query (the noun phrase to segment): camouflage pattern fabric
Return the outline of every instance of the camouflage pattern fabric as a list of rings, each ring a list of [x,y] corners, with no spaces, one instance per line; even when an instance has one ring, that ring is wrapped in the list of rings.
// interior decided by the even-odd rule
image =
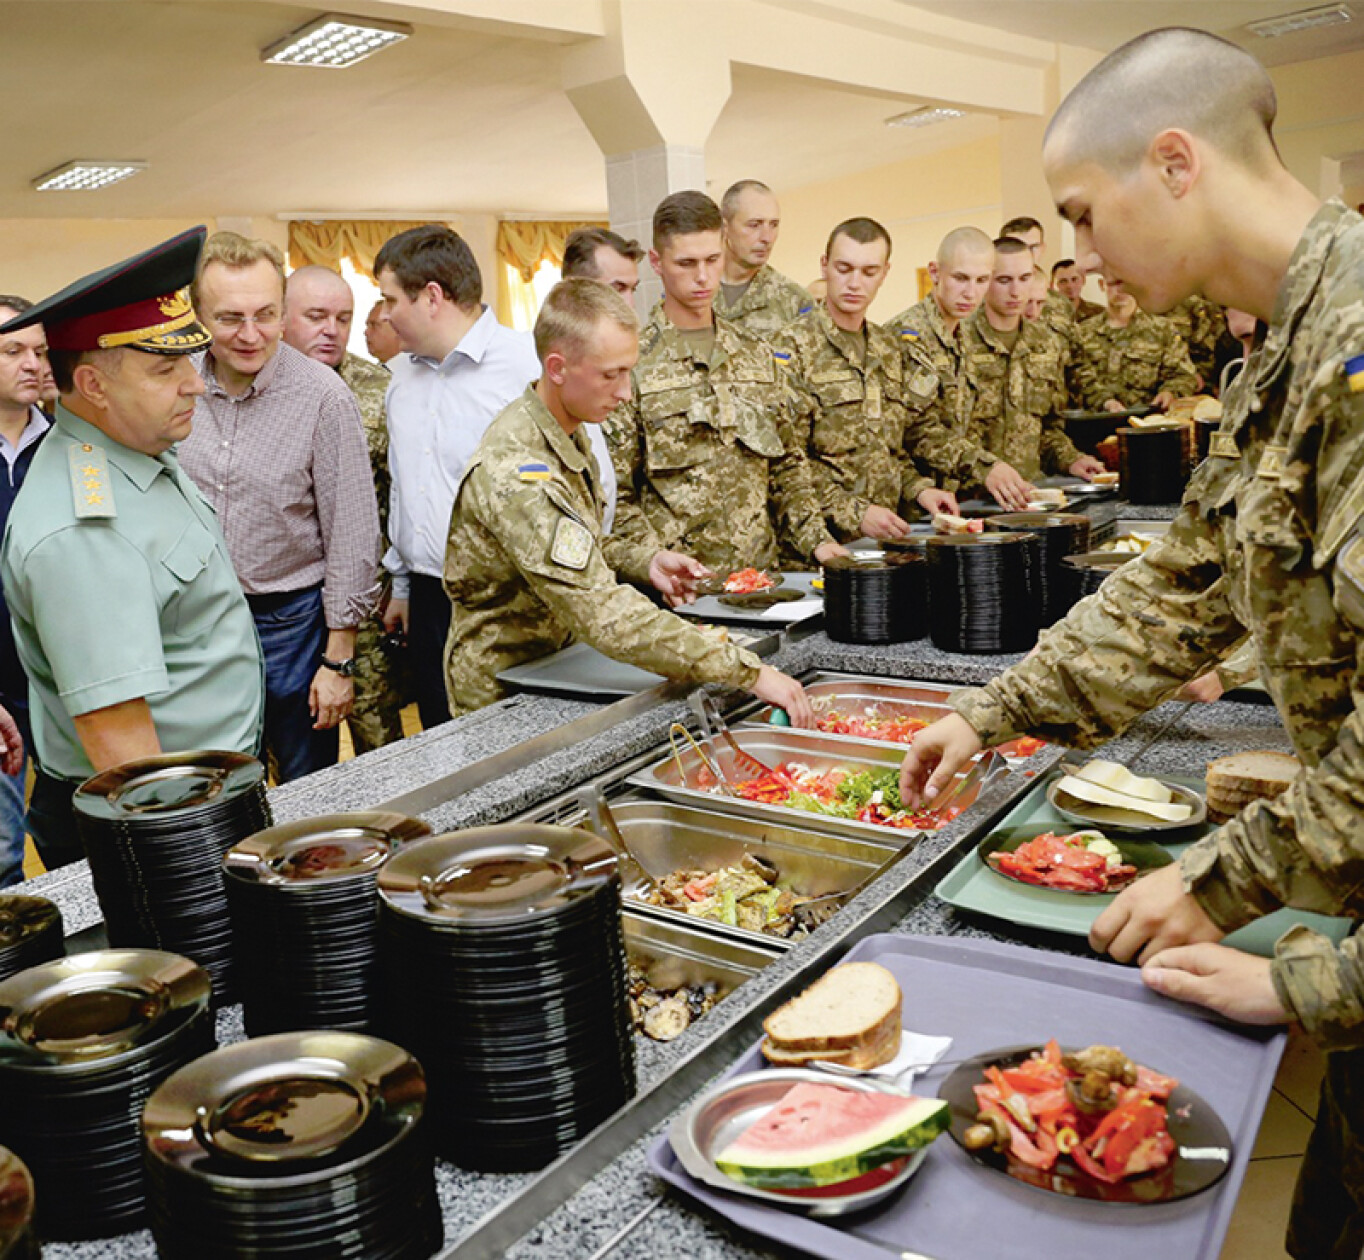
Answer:
[[[404,738],[400,712],[409,689],[403,654],[386,651],[381,645],[385,633],[380,615],[375,614],[365,619],[358,628],[355,651],[354,704],[347,721],[356,755],[367,752]],[[388,369],[348,352],[337,370],[357,400],[363,422],[373,472],[382,535],[386,536],[391,484],[388,462],[388,434],[385,409],[386,392],[391,378]]]
[[[1188,397],[1196,391],[1196,377],[1183,342],[1171,321],[1136,310],[1125,328],[1111,326],[1106,312],[1083,322],[1078,329],[1080,351],[1070,374],[1070,401],[1078,408],[1096,410],[1112,398],[1126,407],[1145,406],[1159,393],[1168,391],[1177,397]]]
[[[751,566],[767,568],[779,563],[779,533],[808,569],[815,548],[830,540],[803,448],[792,425],[784,388],[770,347],[720,318],[715,321],[715,345],[708,362],[698,357],[664,314],[660,302],[640,336],[640,358],[633,372],[633,398],[613,413],[607,424],[607,438],[618,480],[618,506],[612,534],[654,554],[659,549],[681,550],[721,574]]]
[[[971,398],[962,356],[963,330],[959,324],[955,334],[948,332],[945,320],[934,296],[930,293],[918,303],[899,314],[885,324],[886,328],[899,337],[903,353],[915,364],[923,362],[934,372],[939,381],[944,422],[955,432],[963,435],[968,429],[971,410]]]
[[[815,305],[813,297],[805,288],[764,263],[755,274],[741,298],[732,304],[727,303],[722,288],[717,292],[713,306],[715,315],[741,328],[759,339],[769,339],[802,313]]]
[[[1186,884],[1218,926],[1229,931],[1281,906],[1364,917],[1364,717],[1359,673],[1364,646],[1364,470],[1359,461],[1364,414],[1364,219],[1334,200],[1318,210],[1292,256],[1270,326],[1224,403],[1224,416],[1167,537],[1118,571],[1041,638],[1036,654],[979,690],[956,696],[953,704],[990,745],[1025,732],[1084,748],[1103,742],[1231,652],[1243,634],[1252,635],[1262,682],[1275,702],[1304,771],[1280,798],[1253,806],[1187,851],[1181,860]],[[1306,929],[1287,936],[1272,968],[1276,986],[1293,1015],[1329,1050],[1364,1046],[1364,942],[1355,934],[1339,948]]]
[[[531,386],[493,421],[472,458],[456,495],[445,558],[444,584],[453,604],[445,662],[450,709],[455,716],[492,703],[504,693],[495,675],[505,668],[549,654],[578,637],[609,656],[680,681],[750,687],[758,675],[757,658],[655,605],[643,592],[617,581],[617,570],[641,580],[654,553],[600,532],[604,501],[585,433],[567,436]]]
[[[1103,305],[1091,302],[1081,297],[1075,305],[1075,320],[1077,325],[1087,319],[1105,313],[1106,309]]]
[[[989,453],[991,463],[1001,459],[1030,481],[1047,474],[1064,473],[1082,455],[1067,436],[1059,413],[1065,405],[1065,366],[1068,353],[1061,337],[1050,331],[1040,319],[1035,322],[1021,321],[1018,337],[1011,351],[989,323],[983,306],[963,323],[965,369],[970,385],[973,407],[967,436]]]
[[[1300,1168],[1286,1242],[1287,1252],[1297,1260],[1357,1260],[1364,1252],[1364,1049],[1328,1054],[1317,1112],[1317,1120]]]
[[[1215,384],[1213,378],[1218,342],[1226,327],[1225,316],[1221,308],[1207,299],[1194,295],[1184,300],[1163,317],[1173,323],[1178,334],[1185,344],[1194,370],[1207,387]]]

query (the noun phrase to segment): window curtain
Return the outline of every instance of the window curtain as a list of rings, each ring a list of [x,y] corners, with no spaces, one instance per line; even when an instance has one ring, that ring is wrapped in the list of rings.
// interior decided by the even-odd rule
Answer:
[[[532,283],[537,271],[546,262],[557,268],[562,267],[567,238],[576,228],[592,226],[607,227],[606,223],[567,221],[522,221],[502,220],[497,227],[496,250],[500,268],[496,314],[499,322],[508,327],[531,327],[538,310],[538,299]]]
[[[398,233],[424,224],[416,221],[334,220],[317,222],[294,220],[289,223],[289,263],[293,269],[306,265],[320,265],[339,271],[342,259],[349,258],[356,270],[372,279],[375,257],[384,243]]]

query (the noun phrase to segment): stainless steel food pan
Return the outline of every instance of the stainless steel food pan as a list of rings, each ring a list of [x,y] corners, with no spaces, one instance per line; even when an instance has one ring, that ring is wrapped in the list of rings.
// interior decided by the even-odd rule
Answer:
[[[717,984],[723,997],[782,955],[778,951],[740,940],[697,931],[690,922],[677,923],[646,915],[627,906],[621,915],[627,958],[642,970],[653,987],[665,991],[688,985]]]

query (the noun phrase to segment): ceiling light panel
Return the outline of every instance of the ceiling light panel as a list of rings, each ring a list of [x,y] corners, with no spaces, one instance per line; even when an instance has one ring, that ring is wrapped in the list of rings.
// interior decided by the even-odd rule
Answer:
[[[892,117],[885,120],[885,125],[892,127],[921,127],[965,116],[965,111],[944,107],[934,107],[924,106]]]
[[[34,179],[31,184],[38,191],[92,191],[123,180],[147,168],[146,161],[113,161],[75,160],[67,163]]]
[[[346,68],[356,64],[382,49],[409,37],[414,32],[410,25],[327,13],[261,51],[261,59],[267,63],[332,68]]]
[[[1311,8],[1248,24],[1247,29],[1263,38],[1275,38],[1304,30],[1347,23],[1353,19],[1353,13],[1349,6],[1342,3]]]

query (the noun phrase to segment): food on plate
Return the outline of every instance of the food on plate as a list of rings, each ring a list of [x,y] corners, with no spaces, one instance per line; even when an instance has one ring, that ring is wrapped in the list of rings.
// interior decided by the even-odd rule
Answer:
[[[848,963],[829,970],[806,990],[780,1007],[765,1019],[762,1052],[769,1061],[784,1066],[797,1066],[820,1060],[865,1070],[890,1062],[899,1051],[902,1027],[901,1022],[902,994],[892,973],[875,963]]]
[[[1091,483],[1096,485],[1105,486],[1112,486],[1118,484],[1120,477],[1119,472],[1108,470],[1094,474],[1091,478]]]
[[[1257,800],[1277,798],[1301,772],[1301,763],[1291,754],[1274,751],[1251,751],[1220,758],[1209,763],[1206,777],[1208,814],[1215,821],[1226,821]]]
[[[937,830],[955,817],[960,809],[950,808],[941,815],[933,814],[926,809],[915,811],[905,809],[900,797],[898,768],[854,771],[845,767],[835,767],[827,771],[818,771],[797,762],[786,762],[757,777],[734,784],[735,793],[744,799],[835,817],[897,828],[917,830]],[[704,771],[699,780],[707,790],[719,791],[719,785]]]
[[[627,993],[630,1012],[634,1029],[657,1041],[671,1041],[687,1029],[691,1023],[709,1011],[723,995],[720,984],[716,981],[665,988],[654,987],[644,969],[631,959],[627,971]]]
[[[808,933],[794,919],[794,907],[812,898],[794,892],[780,883],[778,870],[764,859],[749,852],[739,864],[710,871],[686,868],[671,873],[653,885],[642,897],[646,904],[680,910],[692,916],[788,939],[801,939]]]
[[[770,1110],[715,1156],[716,1168],[733,1179],[762,1189],[787,1190],[844,1183],[926,1146],[949,1127],[950,1113],[947,1102],[898,1094],[854,1090],[840,1085],[801,1082],[791,1088]]]
[[[815,701],[816,727],[820,732],[853,736],[877,741],[909,744],[919,732],[930,724],[928,719],[910,716],[873,705],[860,712],[850,712],[837,707],[839,702],[835,699]]]
[[[1157,779],[1138,776],[1119,763],[1101,759],[1093,759],[1080,768],[1077,774],[1079,778],[1117,792],[1154,802],[1168,804],[1173,800],[1174,794],[1171,788]]]
[[[1039,510],[1065,507],[1068,502],[1067,496],[1062,489],[1053,487],[1033,488],[1030,494],[1028,505],[1030,509]]]
[[[1046,741],[1031,736],[1023,736],[999,746],[1002,753],[1007,757],[1020,759],[1030,757],[1047,746]]]
[[[1197,399],[1192,411],[1192,418],[1196,420],[1206,420],[1221,419],[1223,414],[1223,406],[1220,400],[1212,397],[1202,396]]]
[[[1115,790],[1077,775],[1065,775],[1059,782],[1059,789],[1082,803],[1120,810],[1124,813],[1175,824],[1186,821],[1194,814],[1193,806],[1184,801],[1161,802]]]
[[[775,586],[777,582],[764,571],[754,568],[747,568],[730,574],[723,582],[723,591],[727,594],[746,594],[766,590]]]
[[[945,534],[978,534],[983,532],[985,524],[984,519],[969,519],[950,513],[943,512],[932,515],[932,523],[935,531]]]
[[[1055,1039],[1014,1066],[987,1066],[984,1083],[973,1086],[979,1111],[976,1123],[961,1136],[967,1150],[993,1150],[1037,1170],[1050,1171],[1060,1158],[1068,1158],[1087,1176],[1111,1184],[1166,1167],[1177,1149],[1167,1127],[1166,1102],[1179,1082],[1135,1063],[1115,1047],[1095,1046],[1064,1055]]]
[[[1011,852],[997,851],[987,854],[986,861],[992,869],[1026,883],[1064,891],[1111,892],[1120,889],[1137,877],[1138,871],[1135,866],[1125,862],[1118,847],[1099,831],[1084,831],[1065,835],[1047,832],[1028,841]]]
[[[1142,554],[1156,541],[1157,535],[1129,532],[1108,540],[1098,545],[1097,551],[1120,554]]]

